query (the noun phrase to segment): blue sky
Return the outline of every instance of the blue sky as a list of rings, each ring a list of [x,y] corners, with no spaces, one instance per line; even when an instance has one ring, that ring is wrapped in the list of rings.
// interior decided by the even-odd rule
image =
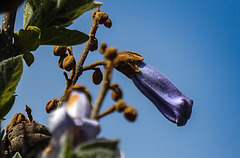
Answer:
[[[96,36],[99,42],[104,41],[110,46],[114,46],[121,50],[135,51],[143,56],[145,62],[155,67],[164,74],[185,94],[194,100],[192,116],[185,127],[179,127],[165,119],[152,103],[141,94],[130,80],[118,72],[114,70],[113,82],[118,82],[123,91],[126,103],[137,108],[139,113],[138,117],[135,123],[126,122],[121,114],[115,113],[106,117],[101,120],[102,129],[101,136],[113,139],[117,138],[121,139],[120,145],[127,158],[163,157],[168,158],[182,157],[189,158],[210,158],[214,157],[223,158],[236,158],[240,153],[239,149],[240,143],[240,108],[239,101],[240,95],[239,91],[240,87],[240,1],[222,0],[217,1],[197,0],[193,1],[185,0],[132,1],[122,0],[115,1],[111,0],[103,0],[104,5],[101,10],[107,12],[112,20],[113,24],[111,30],[101,26],[98,31]],[[46,102],[51,99],[61,96],[65,86],[65,81],[61,70],[57,65],[58,58],[52,55],[52,46],[42,46],[34,53],[35,61],[30,68],[24,65],[24,72],[16,92],[18,96],[14,106],[3,125],[5,126],[16,112],[24,112],[25,104],[29,105],[33,111],[33,116],[36,121],[47,125],[47,115],[44,110]],[[91,11],[80,17],[70,28],[88,33],[91,25]],[[77,83],[87,85],[95,100],[99,87],[91,83],[91,72],[85,72]],[[102,56],[97,52],[90,52],[86,64],[102,60]],[[17,17],[16,30],[22,29],[22,11],[19,11]],[[83,45],[73,47],[75,57],[79,58]],[[104,102],[103,110],[113,104],[109,94]]]

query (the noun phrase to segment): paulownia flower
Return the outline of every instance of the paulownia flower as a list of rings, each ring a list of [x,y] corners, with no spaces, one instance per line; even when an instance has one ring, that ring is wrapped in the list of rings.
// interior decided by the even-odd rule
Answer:
[[[117,56],[114,60],[114,67],[118,70],[123,73],[132,80],[138,89],[149,99],[166,118],[172,122],[177,124],[179,126],[185,125],[191,114],[193,102],[193,100],[187,97],[179,90],[175,86],[172,82],[167,79],[164,75],[154,68],[142,62],[143,58],[138,54],[133,52],[127,51],[120,51]]]
[[[51,150],[49,153],[45,152],[45,156],[42,156],[47,158],[57,156],[61,148],[64,144],[67,136],[68,137],[69,137],[72,145],[73,147],[79,144],[80,143],[93,139],[95,139],[98,134],[100,131],[100,126],[98,122],[94,120],[90,119],[91,107],[88,95],[85,92],[77,90],[72,90],[69,97],[68,101],[51,113],[49,119],[49,130],[52,135],[52,145]]]

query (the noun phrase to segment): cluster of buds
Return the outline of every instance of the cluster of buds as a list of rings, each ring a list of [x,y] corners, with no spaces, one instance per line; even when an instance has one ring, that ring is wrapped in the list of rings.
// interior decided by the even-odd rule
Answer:
[[[76,64],[76,62],[72,52],[72,48],[71,46],[67,47],[59,46],[54,46],[53,50],[53,54],[56,56],[60,56],[58,63],[58,66],[61,68],[67,70],[65,71],[70,71],[74,69]],[[68,52],[68,53],[65,52],[69,51]]]
[[[94,51],[98,49],[98,41],[96,37],[95,38],[96,31],[98,27],[98,25],[102,25],[102,23],[105,27],[110,28],[111,28],[112,24],[112,22],[107,13],[103,12],[100,11],[99,8],[97,10],[92,12],[93,26],[90,32],[90,37],[91,35],[93,39],[91,43],[90,44],[89,49],[90,51]]]

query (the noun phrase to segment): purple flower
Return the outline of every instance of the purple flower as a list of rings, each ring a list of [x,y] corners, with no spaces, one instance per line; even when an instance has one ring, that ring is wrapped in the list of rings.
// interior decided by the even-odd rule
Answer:
[[[136,73],[135,73],[130,77],[138,89],[149,99],[166,118],[172,122],[177,124],[179,126],[184,126],[189,118],[190,118],[191,112],[192,110],[193,100],[187,97],[174,86],[174,84],[169,81],[165,76],[155,69],[141,61],[137,65],[140,71]]]
[[[49,121],[49,130],[52,135],[52,146],[51,151],[47,153],[43,153],[42,157],[46,158],[55,157],[58,155],[60,150],[64,144],[67,137],[69,137],[71,142],[71,145],[74,147],[80,143],[93,139],[95,139],[98,134],[100,131],[100,127],[99,122],[98,122],[94,120],[90,119],[91,107],[89,99],[86,94],[85,92],[80,91],[76,90],[72,90],[72,91],[67,102],[63,103],[63,106],[62,106],[58,108],[50,114]]]

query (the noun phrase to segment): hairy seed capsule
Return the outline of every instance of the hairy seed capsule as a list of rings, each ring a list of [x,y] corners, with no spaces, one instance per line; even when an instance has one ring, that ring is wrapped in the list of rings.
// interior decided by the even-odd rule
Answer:
[[[58,107],[59,98],[55,98],[47,102],[46,106],[45,107],[46,112],[49,113]]]
[[[102,81],[103,77],[103,75],[100,69],[96,69],[93,73],[92,76],[92,80],[95,85],[99,85]]]
[[[124,115],[125,119],[129,121],[130,122],[134,122],[136,120],[137,114],[137,110],[134,108],[130,106],[127,106],[124,111]]]
[[[74,56],[70,55],[67,56],[67,57],[63,59],[63,65],[62,63],[63,69],[65,69],[67,71],[71,71],[75,66],[76,62],[74,58]]]
[[[58,46],[54,46],[53,50],[53,54],[56,56],[64,56],[66,54],[67,48],[67,47]]]
[[[95,16],[95,20],[100,24],[103,24],[108,18],[108,14],[104,12],[96,12]]]
[[[111,28],[112,26],[112,22],[110,18],[109,18],[104,22],[104,26],[108,28]]]
[[[92,42],[89,47],[90,52],[91,51],[94,51],[98,49],[98,40],[94,37],[93,41]]]

